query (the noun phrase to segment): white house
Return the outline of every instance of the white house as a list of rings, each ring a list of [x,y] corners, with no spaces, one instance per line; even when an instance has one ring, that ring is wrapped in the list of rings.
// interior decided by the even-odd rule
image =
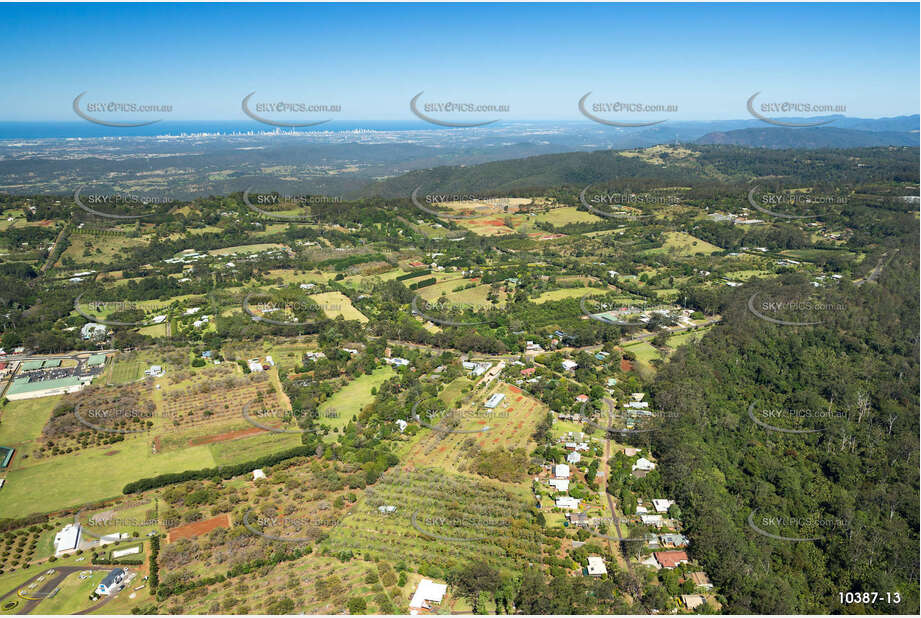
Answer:
[[[657,513],[667,513],[670,506],[674,504],[674,500],[660,499],[653,499],[652,501],[654,506]]]
[[[82,529],[79,523],[72,523],[66,525],[60,532],[56,533],[54,540],[55,554],[59,555],[67,552],[77,550],[80,541]]]
[[[569,483],[570,481],[567,479],[549,479],[549,485],[553,487],[558,491],[564,493],[568,491]]]
[[[579,463],[581,459],[581,455],[577,452],[573,451],[567,455],[567,462],[573,464]]]
[[[642,521],[643,525],[653,525],[657,527],[661,527],[664,523],[662,516],[657,514],[644,514],[640,516]]]
[[[578,363],[571,360],[566,359],[561,362],[562,367],[566,371],[571,371],[578,367]]]
[[[650,471],[655,469],[655,464],[647,459],[641,457],[632,465],[632,470]]]
[[[145,376],[150,377],[161,377],[164,373],[162,366],[158,365],[151,365],[145,372]]]
[[[488,409],[493,409],[497,407],[505,397],[505,395],[501,393],[494,393],[483,405]]]
[[[588,561],[587,574],[591,576],[603,576],[607,574],[607,570],[603,559],[598,556],[589,556]]]
[[[568,465],[564,464],[556,464],[554,471],[554,476],[559,479],[568,479],[570,476],[570,469]]]
[[[564,496],[556,499],[555,504],[556,508],[567,509],[578,509],[580,505],[580,500],[576,498],[568,496]]]
[[[118,585],[125,579],[126,572],[120,568],[116,568],[111,571],[105,576],[96,589],[96,594],[108,596],[117,589]]]
[[[413,615],[417,614],[420,609],[431,609],[432,603],[441,603],[446,592],[447,584],[439,584],[427,579],[422,579],[419,584],[409,604],[409,607]]]
[[[254,481],[267,478],[263,470],[261,469],[256,469],[254,470],[253,471],[253,481]]]

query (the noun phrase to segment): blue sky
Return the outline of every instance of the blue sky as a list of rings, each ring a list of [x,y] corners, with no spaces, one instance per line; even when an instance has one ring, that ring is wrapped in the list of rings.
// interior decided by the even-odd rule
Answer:
[[[169,4],[27,5],[0,5],[2,65],[0,69],[0,121],[78,120],[71,109],[72,98],[86,90],[90,99],[172,104],[175,120],[244,120],[239,101],[254,90],[261,101],[283,100],[342,105],[341,119],[410,120],[409,99],[423,89],[429,99],[510,105],[511,111],[502,118],[580,120],[576,101],[589,90],[596,100],[678,105],[679,111],[667,117],[677,120],[748,118],[744,101],[759,89],[767,100],[793,100],[846,105],[848,116],[875,117],[919,113],[919,4],[663,4],[323,5],[173,5]]]

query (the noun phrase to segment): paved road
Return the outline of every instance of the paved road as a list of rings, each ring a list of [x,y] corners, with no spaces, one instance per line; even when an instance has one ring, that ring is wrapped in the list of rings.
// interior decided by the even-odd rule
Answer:
[[[600,489],[607,501],[613,522],[617,532],[617,537],[621,539],[625,538],[620,526],[620,518],[616,514],[613,498],[606,490],[607,481],[610,477],[610,467],[606,465],[608,460],[613,457],[611,432],[606,431],[605,452],[605,486]],[[606,396],[603,401],[607,409],[608,427],[612,426],[613,420],[613,412],[615,408],[615,402]],[[629,557],[622,555],[620,545],[618,545],[615,552],[611,552],[619,558],[619,563],[622,560],[627,569],[632,573],[633,567],[629,560]],[[609,538],[609,547],[613,543]]]
[[[55,569],[55,574],[48,576],[41,586],[32,591],[27,590],[29,585],[45,574],[45,570],[40,572],[0,597],[0,606],[12,595],[21,603],[15,609],[17,615],[28,614],[38,606],[42,599],[32,600],[26,600],[18,595],[18,591],[24,589],[30,594],[38,596],[46,596],[50,593],[68,576],[74,573],[88,570],[95,571],[107,571],[116,567],[110,566],[67,566],[49,567]],[[111,597],[107,597],[100,606]]]
[[[878,279],[884,269],[895,257],[899,250],[897,247],[893,252],[891,257],[887,260],[884,259],[889,255],[888,251],[883,253],[880,257],[876,265],[865,279],[862,280],[855,283],[856,286],[862,286],[866,281],[874,282]]]

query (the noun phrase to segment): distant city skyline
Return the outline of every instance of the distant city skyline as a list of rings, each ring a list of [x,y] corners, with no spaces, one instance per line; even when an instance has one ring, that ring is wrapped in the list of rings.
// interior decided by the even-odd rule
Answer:
[[[648,105],[668,111],[596,115],[630,121],[751,120],[745,103],[757,92],[761,106],[790,101],[844,107],[844,111],[786,114],[804,117],[842,113],[848,117],[879,118],[919,113],[919,5],[907,4],[595,4],[389,5],[377,4],[82,5],[0,4],[0,18],[6,27],[0,46],[4,59],[0,107],[0,121],[81,122],[73,107],[74,98],[85,92],[81,105],[112,101],[169,106],[169,111],[137,117],[170,121],[249,121],[240,104],[252,92],[251,114],[279,119],[263,109],[274,101],[339,106],[341,111],[290,116],[297,121],[421,121],[410,109],[410,100],[422,91],[418,110],[433,119],[464,120],[469,116],[438,113],[442,102],[497,106],[508,110],[475,118],[504,121],[588,121],[578,108],[579,99],[592,92],[585,106],[621,103]],[[101,113],[96,117],[119,121],[125,117]],[[422,112],[424,102],[437,111]]]

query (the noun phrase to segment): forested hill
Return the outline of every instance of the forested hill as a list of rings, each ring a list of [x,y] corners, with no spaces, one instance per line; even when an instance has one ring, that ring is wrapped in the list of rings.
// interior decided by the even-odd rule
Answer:
[[[666,431],[656,433],[653,442],[668,491],[680,504],[693,553],[728,600],[729,613],[851,613],[855,607],[839,605],[839,592],[879,592],[884,599],[858,609],[876,613],[918,613],[919,484],[918,239],[916,228],[909,228],[909,237],[869,258],[866,266],[885,264],[876,283],[817,289],[793,278],[737,287],[722,305],[723,323],[707,334],[697,346],[682,347],[656,377],[654,393],[656,408],[673,412]],[[787,326],[758,319],[749,308],[749,299],[758,291],[762,299],[782,291],[789,298],[808,298],[834,308],[821,313],[821,325]],[[773,427],[815,431],[811,433],[780,432],[755,423],[749,412]],[[886,604],[886,593],[900,593],[900,604]]]
[[[660,186],[689,185],[711,182],[742,183],[761,178],[782,179],[797,187],[801,183],[812,185],[835,182],[851,185],[866,182],[898,181],[917,177],[918,147],[859,148],[836,150],[775,150],[716,145],[679,145],[624,151],[611,150],[547,155],[493,162],[470,166],[440,167],[416,171],[370,184],[361,190],[363,196],[406,197],[417,188],[445,193],[468,192],[513,193],[562,186],[583,187],[592,183],[616,183],[622,181],[633,186],[647,182]]]
[[[830,127],[798,128],[772,127],[760,127],[708,133],[695,141],[700,144],[723,144],[736,145],[754,148],[791,149],[795,148],[802,149],[842,148],[885,146],[917,146],[919,142],[918,131],[867,131]]]

